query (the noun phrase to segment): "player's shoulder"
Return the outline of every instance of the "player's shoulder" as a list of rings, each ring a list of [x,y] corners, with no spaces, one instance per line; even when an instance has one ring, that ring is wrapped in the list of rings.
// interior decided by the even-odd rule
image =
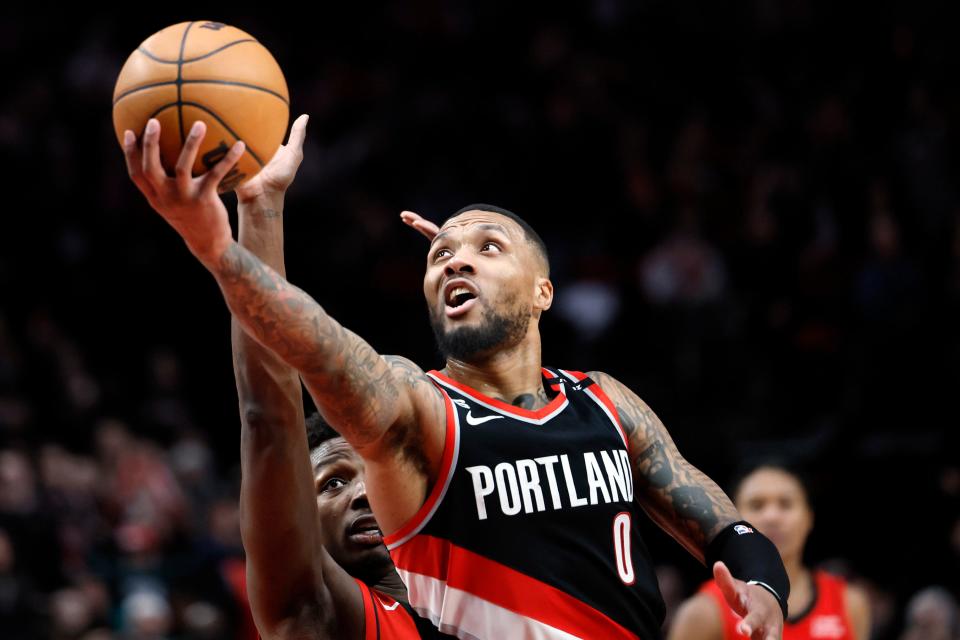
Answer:
[[[616,399],[623,399],[626,391],[628,391],[627,387],[624,385],[611,374],[601,371],[589,371],[584,374],[587,378],[595,383],[605,393],[616,402]]]
[[[865,590],[859,586],[846,581],[844,581],[844,597],[848,610],[855,613],[868,611],[869,607],[869,597]]]
[[[397,355],[383,355],[382,357],[389,367],[394,379],[417,392],[425,392],[431,397],[440,398],[442,395],[434,382],[420,366],[408,358]]]
[[[383,355],[382,358],[393,370],[403,371],[426,377],[426,372],[417,364],[408,358],[398,355]]]

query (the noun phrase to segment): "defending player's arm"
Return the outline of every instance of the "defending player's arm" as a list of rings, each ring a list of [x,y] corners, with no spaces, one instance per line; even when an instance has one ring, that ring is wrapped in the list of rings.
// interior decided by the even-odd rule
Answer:
[[[771,542],[751,528],[739,529],[741,519],[731,500],[713,481],[683,458],[663,424],[646,403],[614,378],[601,372],[590,372],[589,376],[604,390],[616,407],[623,427],[628,434],[634,482],[638,502],[655,522],[710,568],[729,603],[744,619],[740,625],[752,638],[780,638],[789,590],[786,573],[777,551]]]
[[[176,179],[165,176],[159,157],[159,122],[151,119],[146,128],[141,155],[132,132],[126,132],[124,145],[129,174],[155,210],[177,230],[192,252],[213,273],[234,316],[248,333],[298,371],[325,418],[368,460],[393,459],[401,452],[414,450],[426,458],[410,462],[420,469],[438,467],[443,445],[443,401],[423,372],[404,359],[383,359],[370,345],[335,321],[314,300],[233,240],[227,212],[216,192],[216,186],[244,151],[239,141],[215,167],[199,178],[193,178],[190,171],[206,127],[196,122],[187,138],[176,168]],[[415,491],[425,495],[426,477]],[[416,438],[418,447],[404,446]],[[412,512],[407,504],[400,511]]]
[[[304,413],[300,381],[297,372],[247,335],[234,319],[231,328],[234,365],[241,415],[241,458],[242,478],[240,502],[241,529],[247,556],[248,588],[251,607],[258,628],[267,636],[286,637],[306,627],[313,630],[358,628],[362,623],[363,602],[353,580],[334,562],[322,547],[316,509],[316,498],[304,426]],[[299,164],[306,120],[302,117],[294,123],[288,145],[282,147],[260,175],[238,191],[239,243],[279,273],[284,274],[282,217],[284,182],[290,183]],[[280,180],[280,184],[266,185],[269,180]]]

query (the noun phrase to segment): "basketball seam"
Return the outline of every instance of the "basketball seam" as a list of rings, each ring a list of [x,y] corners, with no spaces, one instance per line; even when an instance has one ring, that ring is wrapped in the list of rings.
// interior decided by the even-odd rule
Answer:
[[[206,107],[197,103],[185,102],[183,105],[195,107],[206,112],[215,119],[237,140],[241,139],[216,113]],[[179,106],[179,102],[173,102],[161,106],[152,113],[150,118],[153,118],[163,111],[174,106]],[[264,164],[257,154],[248,147],[245,150],[259,165],[262,168]]]
[[[223,128],[236,140],[239,140],[243,139],[239,136],[213,111],[201,104],[192,102],[182,102],[181,104],[185,106],[191,106],[199,109],[207,113],[218,121]],[[246,151],[259,165],[262,168],[264,164],[254,151],[252,151],[248,145]]]
[[[166,109],[175,106],[179,103],[173,102],[164,105],[155,110],[148,118],[155,118],[160,113]]]
[[[276,97],[289,107],[289,102],[287,98],[272,90],[260,86],[234,81],[202,79],[196,80],[181,80],[180,85],[193,84],[217,84],[229,86],[237,86],[267,93]],[[129,90],[123,93],[114,100],[113,105],[115,106],[120,100],[140,91],[152,88],[177,84],[177,80],[171,80],[141,86]]]
[[[181,60],[171,60],[163,59],[155,55],[143,47],[138,47],[137,51],[148,57],[156,62],[164,64],[187,64],[204,59],[235,45],[247,42],[259,42],[251,37],[230,42],[212,51],[197,57]]]
[[[177,93],[178,115],[181,143],[182,146],[185,141],[184,124],[182,110],[182,70],[183,58],[187,37],[190,30],[195,22],[191,21],[185,29],[181,41],[179,55],[177,63]]]

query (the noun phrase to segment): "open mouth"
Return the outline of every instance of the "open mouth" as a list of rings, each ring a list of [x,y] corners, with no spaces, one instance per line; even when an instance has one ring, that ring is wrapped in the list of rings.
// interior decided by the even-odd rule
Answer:
[[[468,301],[476,298],[475,294],[465,287],[454,287],[447,296],[447,305],[453,308],[459,307]]]
[[[444,298],[446,314],[449,317],[455,317],[465,314],[475,303],[478,293],[472,285],[466,281],[461,279],[460,281],[449,283],[444,290]]]

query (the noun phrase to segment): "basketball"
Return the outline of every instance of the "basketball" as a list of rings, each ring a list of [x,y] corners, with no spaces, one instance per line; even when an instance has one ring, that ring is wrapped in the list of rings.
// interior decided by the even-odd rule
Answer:
[[[186,136],[195,120],[204,120],[207,131],[193,168],[194,175],[200,175],[215,165],[238,139],[247,145],[243,156],[218,186],[220,193],[229,191],[256,174],[271,158],[282,143],[289,119],[289,94],[282,71],[270,52],[254,38],[242,30],[218,22],[195,21],[180,23],[166,28],[149,37],[129,56],[118,77],[113,96],[113,122],[116,135],[122,146],[123,132],[129,128],[141,139],[148,119],[157,118],[161,125],[160,149],[161,161],[168,174],[172,173]]]

